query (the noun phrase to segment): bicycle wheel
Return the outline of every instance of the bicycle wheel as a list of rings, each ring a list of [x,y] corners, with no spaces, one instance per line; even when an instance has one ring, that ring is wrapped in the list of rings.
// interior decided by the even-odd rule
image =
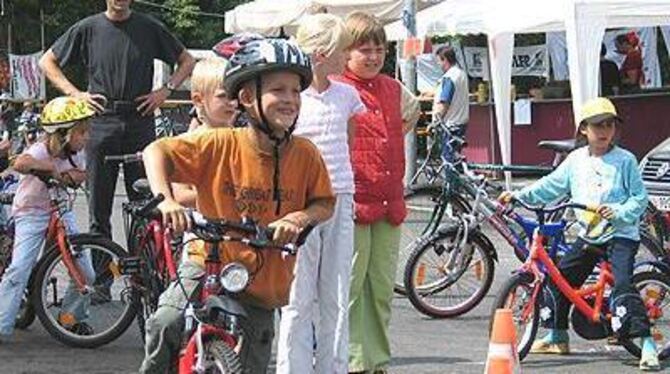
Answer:
[[[234,351],[233,349],[224,342],[218,339],[214,339],[205,344],[205,349],[206,353],[205,360],[205,373],[218,374],[242,374],[244,371],[238,355]]]
[[[133,289],[129,276],[120,274],[119,261],[127,255],[123,248],[105,238],[86,235],[76,235],[69,237],[73,259],[87,279],[87,292],[83,293],[76,289],[60,252],[56,246],[49,249],[37,268],[32,293],[32,303],[38,317],[45,328],[54,338],[69,346],[84,348],[93,348],[109,343],[125,332],[135,317],[135,311],[133,303]],[[92,287],[93,281],[100,278],[102,274],[108,274],[105,283],[109,288]],[[105,262],[104,269],[96,263],[90,263],[91,259],[97,258]],[[97,274],[92,269],[100,269]]]
[[[661,248],[663,248],[668,232],[668,227],[662,213],[650,202],[649,202],[641,219],[641,227],[647,231],[659,244]]]
[[[166,269],[160,270],[155,255],[155,246],[154,242],[150,240],[145,244],[144,248],[138,248],[141,266],[135,294],[135,298],[137,314],[136,317],[139,330],[143,339],[145,339],[145,327],[146,321],[156,310],[158,306],[159,297],[168,286],[171,281]]]
[[[659,360],[664,360],[670,357],[670,277],[664,274],[653,271],[638,273],[633,276],[632,282],[638,290],[643,301],[647,308],[647,314],[650,320],[652,336],[656,342]],[[623,346],[628,352],[637,357],[641,357],[640,339],[633,339],[622,342]]]
[[[493,304],[491,315],[489,331],[491,331],[493,318],[497,309],[508,309],[512,310],[515,325],[517,342],[516,343],[517,351],[520,361],[523,360],[528,353],[535,339],[539,325],[539,300],[532,298],[536,288],[541,286],[534,284],[534,276],[529,273],[516,273],[503,284]]]
[[[479,304],[488,291],[493,280],[495,268],[493,258],[485,241],[479,232],[470,232],[466,245],[461,246],[461,237],[455,229],[448,232],[442,233],[412,252],[405,267],[404,283],[408,298],[412,304],[419,312],[434,318],[452,318],[468,312]]]
[[[406,192],[404,197],[407,210],[407,216],[401,226],[401,237],[395,277],[394,291],[399,294],[406,295],[404,280],[405,265],[416,244],[417,239],[422,235],[429,225],[433,212],[437,206],[439,197],[442,192],[442,186],[436,185],[424,185],[411,188]],[[455,198],[450,201],[445,213],[443,219],[468,210],[467,203],[459,198]]]

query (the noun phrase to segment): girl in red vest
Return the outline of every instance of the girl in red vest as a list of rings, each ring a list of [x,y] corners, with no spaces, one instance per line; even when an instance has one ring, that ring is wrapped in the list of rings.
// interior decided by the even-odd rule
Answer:
[[[349,372],[383,372],[391,357],[388,335],[393,287],[401,233],[400,226],[406,215],[406,210],[403,195],[403,180],[405,167],[404,148],[404,134],[413,128],[419,113],[418,101],[398,81],[380,73],[384,63],[386,48],[386,37],[382,24],[373,16],[358,12],[347,16],[346,25],[353,38],[345,73],[338,79],[354,86],[359,93],[367,112],[355,115],[355,134],[351,152],[355,184],[355,222],[353,267],[350,292],[349,327]]]

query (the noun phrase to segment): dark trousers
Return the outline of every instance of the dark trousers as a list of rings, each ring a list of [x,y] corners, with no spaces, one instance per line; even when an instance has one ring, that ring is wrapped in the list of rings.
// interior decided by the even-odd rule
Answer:
[[[649,322],[643,305],[640,311],[641,299],[637,290],[631,282],[633,274],[635,256],[638,250],[639,242],[622,238],[614,238],[607,244],[606,248],[590,248],[583,240],[579,239],[575,242],[572,249],[561,260],[558,267],[561,273],[568,283],[574,288],[581,287],[605,253],[611,265],[614,281],[612,293],[609,298],[614,311],[619,300],[623,302],[629,311],[640,322],[636,326],[636,330],[633,334],[639,336],[649,336]],[[566,330],[568,326],[568,315],[571,302],[558,290],[553,282],[549,282],[550,300],[545,300],[545,304],[553,310],[552,317],[545,321],[545,327]]]
[[[92,121],[89,140],[86,148],[87,158],[88,187],[90,192],[89,203],[90,231],[111,238],[111,228],[110,219],[119,168],[118,164],[103,161],[106,155],[117,155],[138,152],[155,139],[155,133],[153,116],[149,117],[142,117],[134,113],[128,114],[106,114],[96,118]],[[139,198],[138,194],[132,189],[132,185],[136,180],[145,177],[142,163],[129,163],[124,165],[124,176],[126,192],[130,200],[135,200]]]

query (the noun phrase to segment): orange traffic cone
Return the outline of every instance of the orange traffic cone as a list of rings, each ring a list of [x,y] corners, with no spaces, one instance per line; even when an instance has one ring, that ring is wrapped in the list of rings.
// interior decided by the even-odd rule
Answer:
[[[510,374],[514,373],[518,363],[516,348],[516,334],[513,319],[512,311],[509,309],[497,309],[494,318],[490,340],[488,355],[485,371],[485,374]]]

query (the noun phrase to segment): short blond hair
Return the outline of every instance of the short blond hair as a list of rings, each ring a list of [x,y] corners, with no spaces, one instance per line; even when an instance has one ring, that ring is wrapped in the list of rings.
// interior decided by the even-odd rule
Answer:
[[[369,42],[372,42],[377,45],[386,45],[387,39],[383,24],[381,22],[377,17],[360,11],[355,11],[348,15],[345,20],[346,27],[352,37],[352,47],[358,47]]]
[[[307,54],[322,53],[328,56],[338,49],[344,50],[350,46],[353,40],[344,23],[340,17],[330,14],[316,14],[308,17],[302,21],[297,31],[296,40],[302,50]]]
[[[225,59],[218,57],[211,57],[201,60],[196,63],[191,76],[191,91],[203,94],[211,94],[217,89],[223,88],[224,75],[227,65],[227,63]]]

